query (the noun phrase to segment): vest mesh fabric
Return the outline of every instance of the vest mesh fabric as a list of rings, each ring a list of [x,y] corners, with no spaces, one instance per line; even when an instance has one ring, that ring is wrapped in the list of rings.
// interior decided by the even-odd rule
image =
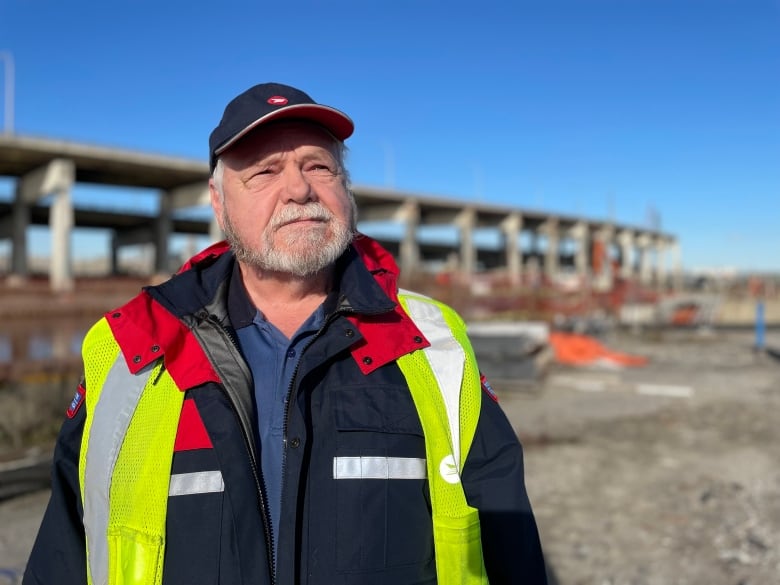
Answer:
[[[84,492],[84,473],[88,442],[91,429],[92,417],[100,390],[103,386],[111,365],[115,362],[119,354],[119,347],[111,335],[109,326],[105,319],[101,319],[90,330],[85,337],[82,349],[84,368],[84,376],[88,393],[85,398],[85,406],[87,413],[82,439],[82,447],[80,451],[80,482],[83,500]]]
[[[152,371],[137,407],[114,469],[111,488],[111,500],[118,503],[111,506],[108,529],[110,538],[114,539],[118,548],[116,561],[109,566],[110,575],[121,575],[123,583],[161,584],[165,537],[164,530],[166,517],[172,455],[183,396],[167,372],[161,372],[161,363]]]
[[[399,357],[398,364],[406,379],[419,414],[426,441],[426,453],[431,501],[438,583],[450,585],[487,585],[488,581],[485,571],[481,547],[481,537],[478,511],[468,505],[459,476],[465,462],[477,425],[481,403],[481,389],[476,361],[466,333],[465,324],[452,309],[429,298],[415,295],[403,294],[398,297],[405,309],[409,310],[409,303],[430,303],[438,307],[450,333],[464,350],[465,358],[462,364],[454,359],[451,367],[464,368],[460,388],[440,388],[424,349]],[[453,437],[442,392],[458,392],[458,404],[459,436]],[[460,461],[453,461],[453,440],[460,443]]]
[[[84,407],[86,411],[86,415],[79,458],[79,481],[82,503],[86,508],[85,481],[86,463],[91,432],[93,416],[100,392],[104,384],[111,366],[116,360],[119,355],[120,350],[118,345],[112,337],[109,325],[105,318],[97,322],[86,334],[82,349],[85,383],[87,390]],[[90,585],[94,583],[90,567],[93,560],[91,551],[95,544],[90,537],[90,527],[86,526],[87,554],[87,577]]]
[[[102,320],[88,334],[84,344],[85,375],[88,391],[87,414],[80,458],[81,490],[85,508],[97,506],[96,517],[100,518],[100,506],[106,506],[105,533],[93,534],[93,538],[106,539],[103,543],[87,542],[89,583],[160,585],[162,581],[165,524],[172,455],[183,395],[162,366],[162,362],[135,375],[127,370],[123,358],[106,322]],[[123,437],[118,438],[118,452],[108,452],[109,459],[100,463],[114,466],[109,471],[111,485],[85,487],[87,459],[95,450],[89,447],[95,411],[101,399],[112,401],[112,394],[123,396],[123,385],[136,386],[140,383],[144,386],[136,401],[129,404],[117,401],[116,408],[129,408],[130,423]],[[86,501],[87,497],[107,498],[107,503]],[[106,393],[106,383],[120,386]],[[109,437],[97,437],[96,440],[109,440]]]

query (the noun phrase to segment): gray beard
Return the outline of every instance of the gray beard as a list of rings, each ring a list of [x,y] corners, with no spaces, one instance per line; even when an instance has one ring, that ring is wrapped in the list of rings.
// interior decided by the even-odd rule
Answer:
[[[301,278],[312,277],[333,264],[347,248],[354,236],[354,226],[337,220],[330,211],[319,203],[313,202],[304,206],[286,207],[271,219],[268,226],[263,230],[260,249],[252,249],[242,239],[237,232],[227,212],[223,210],[223,225],[226,238],[239,261],[254,268],[264,271],[282,273]],[[289,234],[285,235],[285,249],[278,248],[274,245],[273,236],[276,228],[291,220],[303,218],[325,220],[329,229],[324,231],[316,230],[289,230]]]

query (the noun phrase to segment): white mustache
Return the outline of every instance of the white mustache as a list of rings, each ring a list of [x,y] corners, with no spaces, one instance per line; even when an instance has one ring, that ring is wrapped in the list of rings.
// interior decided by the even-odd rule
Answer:
[[[332,213],[321,204],[316,203],[310,203],[304,206],[291,206],[285,207],[274,216],[271,221],[271,228],[275,229],[292,222],[307,220],[330,221],[333,217]]]

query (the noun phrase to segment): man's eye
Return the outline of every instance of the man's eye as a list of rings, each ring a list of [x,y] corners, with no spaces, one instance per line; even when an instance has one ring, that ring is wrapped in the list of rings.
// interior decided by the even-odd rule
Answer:
[[[267,183],[273,176],[273,169],[269,168],[256,170],[243,181],[246,187],[251,189],[259,187]]]
[[[258,169],[249,177],[248,182],[260,180],[269,176],[273,174],[273,170],[269,168],[263,169]]]
[[[323,164],[313,164],[307,169],[311,172],[318,174],[334,174],[333,169],[327,165]]]

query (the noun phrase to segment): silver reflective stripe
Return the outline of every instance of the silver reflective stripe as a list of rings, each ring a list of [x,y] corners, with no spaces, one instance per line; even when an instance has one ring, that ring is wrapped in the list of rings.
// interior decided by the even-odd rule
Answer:
[[[85,467],[84,522],[88,545],[88,556],[93,585],[105,585],[108,581],[108,543],[106,538],[109,516],[109,495],[113,470],[133,414],[154,364],[148,366],[135,375],[128,371],[121,351],[108,373],[95,409],[89,437]]]
[[[334,457],[333,464],[333,479],[426,479],[426,458],[378,457],[365,457]]]
[[[224,483],[222,475],[220,471],[208,471],[202,472],[175,474],[171,476],[169,491],[169,496],[174,496],[189,495],[220,492],[224,492]]]
[[[460,395],[465,365],[465,352],[452,333],[439,306],[426,297],[404,290],[398,291],[406,302],[408,314],[429,341],[431,345],[423,350],[435,377],[446,408],[450,431],[450,444],[454,458],[460,473]]]

